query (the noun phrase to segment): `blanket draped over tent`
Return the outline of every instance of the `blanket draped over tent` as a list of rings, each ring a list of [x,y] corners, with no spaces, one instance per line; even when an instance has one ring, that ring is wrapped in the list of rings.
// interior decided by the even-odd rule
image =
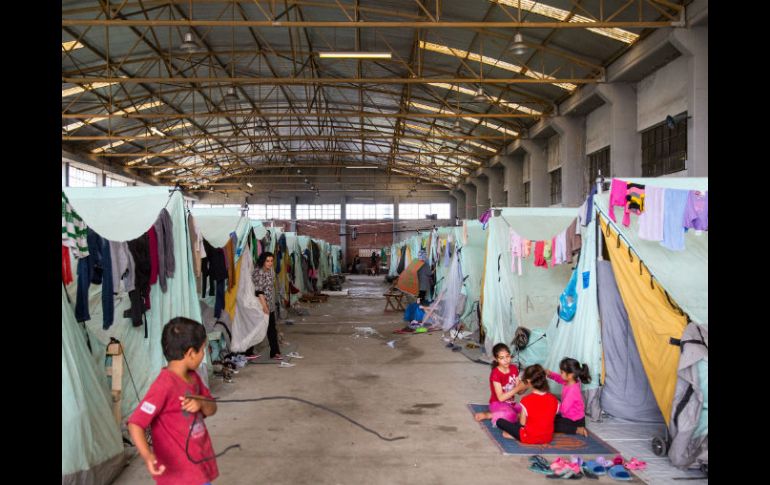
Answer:
[[[396,287],[403,292],[416,296],[419,294],[419,283],[418,272],[425,264],[425,262],[416,258],[401,273]]]

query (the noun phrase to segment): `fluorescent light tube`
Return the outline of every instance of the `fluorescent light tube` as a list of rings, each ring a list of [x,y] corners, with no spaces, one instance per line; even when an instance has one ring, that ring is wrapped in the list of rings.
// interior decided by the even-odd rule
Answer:
[[[391,59],[393,53],[387,52],[374,52],[352,51],[335,51],[333,52],[320,52],[319,57],[323,59],[325,58],[334,59]]]

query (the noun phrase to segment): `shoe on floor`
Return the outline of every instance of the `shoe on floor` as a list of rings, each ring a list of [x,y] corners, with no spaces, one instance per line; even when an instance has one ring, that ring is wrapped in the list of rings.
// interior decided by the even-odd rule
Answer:
[[[299,359],[305,358],[295,351],[293,351],[289,353],[288,352],[287,357]]]
[[[293,367],[297,365],[295,364],[284,361],[282,361],[279,366],[280,367]]]
[[[276,360],[283,360],[283,356],[281,354],[277,354],[273,356],[272,355],[271,359]]]

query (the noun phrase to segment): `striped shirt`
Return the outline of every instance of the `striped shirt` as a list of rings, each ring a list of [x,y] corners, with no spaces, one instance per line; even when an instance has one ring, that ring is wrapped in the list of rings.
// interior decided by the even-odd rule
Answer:
[[[72,249],[72,253],[75,258],[83,258],[89,256],[87,240],[87,227],[83,220],[74,210],[71,206],[64,192],[62,190],[62,245],[66,246]]]

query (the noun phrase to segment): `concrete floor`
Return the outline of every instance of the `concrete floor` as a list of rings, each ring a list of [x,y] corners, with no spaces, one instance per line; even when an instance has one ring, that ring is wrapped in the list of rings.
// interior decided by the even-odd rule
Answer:
[[[217,414],[206,421],[216,451],[240,442],[241,449],[232,450],[218,460],[220,476],[215,482],[220,485],[271,484],[395,484],[544,483],[553,481],[527,470],[527,456],[503,456],[470,415],[466,404],[488,400],[488,368],[446,348],[440,333],[402,336],[391,332],[404,325],[399,313],[383,313],[384,301],[382,294],[387,286],[382,277],[351,276],[343,287],[351,289],[350,296],[331,297],[327,303],[307,305],[312,315],[293,318],[295,325],[278,324],[290,346],[304,356],[292,369],[272,365],[248,365],[237,374],[232,385],[214,381],[211,392],[222,400],[282,395],[293,396],[327,406],[388,437],[407,436],[404,440],[387,442],[326,411],[293,401],[266,401],[254,403],[221,403]],[[140,459],[134,459],[116,481],[116,485],[154,484]],[[381,336],[357,336],[354,327],[373,327]],[[613,481],[605,475],[599,483]],[[396,339],[393,349],[385,343]]]

